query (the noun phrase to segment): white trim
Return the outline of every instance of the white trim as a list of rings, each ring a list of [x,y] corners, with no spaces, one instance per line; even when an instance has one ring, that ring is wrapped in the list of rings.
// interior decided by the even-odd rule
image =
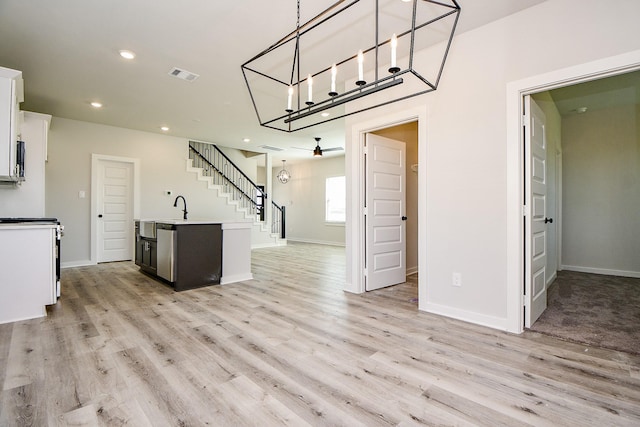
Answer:
[[[364,270],[364,226],[361,208],[364,204],[365,197],[362,178],[364,174],[364,142],[365,134],[371,132],[418,120],[418,164],[426,164],[427,153],[426,134],[427,106],[423,105],[381,116],[366,122],[353,124],[351,144],[347,144],[345,156],[345,175],[347,179],[346,234],[347,262],[351,264],[350,276],[346,277],[345,291],[356,293],[365,293]],[[426,168],[418,168],[418,235],[426,234],[426,192],[423,187],[426,182]],[[426,272],[426,239],[418,239],[418,269]],[[422,304],[426,299],[426,275],[421,275],[419,279],[419,310],[425,310]]]
[[[97,263],[91,260],[79,260],[77,261],[65,262],[61,262],[61,267],[62,269],[66,268],[70,268],[88,266],[96,265]]]
[[[507,319],[491,316],[447,306],[428,302],[424,304],[424,310],[434,314],[440,315],[467,322],[500,330],[506,330],[507,323]]]
[[[286,246],[286,240],[284,240],[284,243],[280,242],[281,241],[275,242],[277,241],[266,243],[262,243],[252,244],[251,247],[252,250],[255,249],[271,248],[274,247]]]
[[[563,197],[562,186],[563,156],[561,147],[556,147],[557,151],[556,156],[556,220],[556,266],[557,264],[556,273],[561,270],[562,260],[562,231],[563,227],[562,206]]]
[[[415,274],[419,272],[419,270],[417,266],[413,266],[415,267],[407,267],[406,270],[406,276],[409,276]]]
[[[254,276],[250,273],[239,273],[241,274],[229,275],[223,275],[220,280],[220,285],[225,285],[238,282],[252,280]]]
[[[46,306],[43,305],[41,309],[37,309],[37,314],[36,313],[30,314],[16,318],[6,319],[2,321],[0,321],[0,325],[10,323],[20,322],[23,321],[40,318],[47,317]]]
[[[557,277],[557,271],[555,271],[549,276],[551,277],[548,277],[545,285],[548,291],[549,286],[554,282]]]
[[[562,265],[562,270],[587,273],[604,275],[611,276],[615,276],[636,278],[640,278],[640,272],[636,271],[615,270],[611,269],[578,266],[566,265]]]
[[[515,333],[523,333],[522,293],[524,276],[523,253],[524,249],[524,233],[522,211],[523,195],[523,144],[521,128],[522,98],[526,95],[583,82],[625,73],[640,69],[640,49],[631,52],[534,76],[507,84],[506,92],[507,98],[507,155],[506,159],[507,175],[507,204],[506,208],[507,242],[507,324],[506,330]]]
[[[316,244],[331,246],[345,247],[345,243],[341,242],[329,241],[313,240],[315,239],[293,238],[290,237],[286,240],[293,242]]]
[[[324,224],[325,226],[338,227],[343,227],[345,226],[345,222],[343,221],[327,221],[325,220]]]
[[[114,161],[126,163],[131,163],[133,168],[133,218],[140,218],[140,159],[116,156],[104,155],[92,153],[91,174],[91,202],[90,213],[91,217],[90,224],[91,235],[90,258],[91,265],[97,264],[98,244],[97,232],[98,234],[97,223],[98,165],[98,161]],[[134,248],[132,248],[132,254],[135,253]]]

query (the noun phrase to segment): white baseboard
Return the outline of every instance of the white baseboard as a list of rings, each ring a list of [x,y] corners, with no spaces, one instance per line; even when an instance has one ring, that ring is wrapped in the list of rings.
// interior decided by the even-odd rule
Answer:
[[[548,287],[557,277],[557,272],[555,272],[547,279],[546,286]]]
[[[424,305],[420,304],[420,310],[430,313],[440,315],[467,322],[503,331],[507,331],[507,319],[481,314],[476,312],[472,312],[438,304],[430,303],[426,302]]]
[[[324,245],[333,246],[345,247],[345,243],[341,242],[324,241],[309,239],[305,239],[294,237],[287,237],[287,240],[293,242],[316,244]]]
[[[615,270],[611,269],[597,268],[577,266],[565,265],[561,265],[561,270],[567,270],[571,271],[588,273],[605,275],[638,278],[640,278],[640,272],[634,271]]]
[[[407,267],[406,270],[406,276],[409,276],[418,273],[418,267],[416,266],[414,267]]]
[[[87,266],[96,265],[96,263],[90,260],[76,260],[78,261],[62,262],[61,263],[61,268],[69,268]]]
[[[284,245],[280,244],[276,242],[269,242],[267,243],[262,243],[252,244],[251,247],[252,251],[254,249],[268,248],[273,247],[286,246],[286,244]]]
[[[230,275],[222,276],[219,284],[224,285],[234,283],[242,281],[251,280],[253,279],[253,275],[250,273],[241,273],[243,274],[239,274],[228,276]]]
[[[36,311],[29,313],[28,313],[23,316],[13,318],[9,319],[3,319],[0,323],[1,324],[3,324],[23,321],[28,320],[45,317],[47,316],[46,310],[47,309],[43,306],[41,311]]]

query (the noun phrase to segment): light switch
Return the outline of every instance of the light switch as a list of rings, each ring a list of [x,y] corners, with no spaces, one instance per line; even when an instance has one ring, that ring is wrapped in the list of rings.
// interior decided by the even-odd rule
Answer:
[[[82,199],[86,197],[86,192],[84,191],[79,191],[78,196],[81,200]]]

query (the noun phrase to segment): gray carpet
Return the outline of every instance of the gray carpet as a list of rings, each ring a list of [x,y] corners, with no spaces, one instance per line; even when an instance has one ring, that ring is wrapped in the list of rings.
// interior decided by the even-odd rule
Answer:
[[[549,290],[548,297],[548,307],[531,329],[533,331],[551,335],[564,340],[636,354],[640,354],[640,279],[561,271]]]

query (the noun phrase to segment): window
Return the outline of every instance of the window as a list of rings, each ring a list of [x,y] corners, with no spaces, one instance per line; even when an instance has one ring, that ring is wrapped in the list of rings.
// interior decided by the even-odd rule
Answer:
[[[346,185],[345,176],[339,176],[337,177],[331,177],[326,179],[325,203],[326,201],[325,220],[328,222],[345,222],[346,214]]]

